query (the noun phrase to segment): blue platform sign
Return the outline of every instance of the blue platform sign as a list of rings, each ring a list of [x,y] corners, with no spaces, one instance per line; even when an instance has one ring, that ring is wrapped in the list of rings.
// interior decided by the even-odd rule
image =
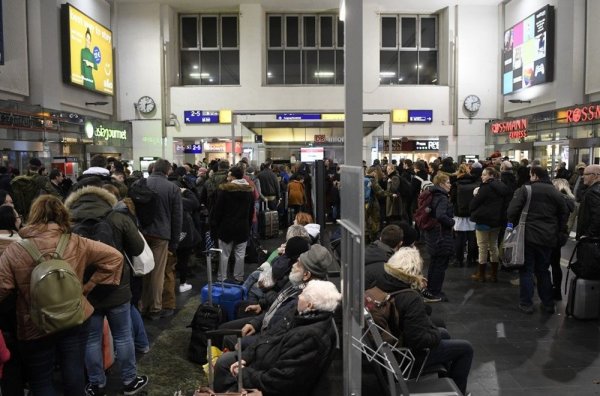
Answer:
[[[184,111],[184,123],[189,124],[206,124],[219,123],[219,111],[210,111],[192,110],[190,111]]]
[[[431,110],[408,110],[408,120],[409,122],[418,123],[431,123],[433,119],[433,111]]]
[[[321,114],[317,113],[277,113],[276,115],[276,119],[279,120],[321,120]]]

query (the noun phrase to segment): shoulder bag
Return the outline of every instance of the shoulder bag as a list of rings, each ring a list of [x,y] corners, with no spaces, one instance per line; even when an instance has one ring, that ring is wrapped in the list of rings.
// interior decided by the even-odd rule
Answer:
[[[518,225],[511,231],[507,231],[503,243],[503,252],[502,257],[504,266],[513,269],[523,267],[525,262],[524,256],[525,244],[525,234],[526,220],[531,200],[531,196],[532,194],[530,185],[525,185],[527,200],[525,205],[521,213]]]

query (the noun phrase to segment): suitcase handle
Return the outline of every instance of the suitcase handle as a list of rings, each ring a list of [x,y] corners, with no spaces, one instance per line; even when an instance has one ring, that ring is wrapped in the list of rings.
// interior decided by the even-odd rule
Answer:
[[[207,295],[208,293],[208,302],[211,306],[213,304],[212,297],[212,252],[216,252],[220,254],[222,253],[222,249],[215,248],[211,248],[206,251],[207,276],[208,286]]]

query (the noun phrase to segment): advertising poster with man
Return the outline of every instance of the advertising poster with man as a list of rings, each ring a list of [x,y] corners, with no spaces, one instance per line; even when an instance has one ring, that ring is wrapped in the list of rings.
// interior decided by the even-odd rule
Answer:
[[[69,22],[70,74],[70,82],[88,89],[109,95],[113,95],[113,73],[112,50],[112,34],[110,30],[101,25],[70,5],[67,5]]]

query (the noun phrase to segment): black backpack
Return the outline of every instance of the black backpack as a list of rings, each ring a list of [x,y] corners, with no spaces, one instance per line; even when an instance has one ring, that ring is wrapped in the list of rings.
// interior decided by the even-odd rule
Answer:
[[[107,220],[108,215],[103,218],[90,218],[74,224],[72,228],[72,232],[83,237],[104,243],[117,249],[114,238],[114,231],[112,225]]]
[[[128,195],[132,200],[135,206],[137,217],[142,228],[151,225],[154,219],[154,216],[158,209],[158,194],[148,187],[146,178],[142,178],[137,182],[132,184],[128,191]]]
[[[207,363],[207,353],[208,339],[205,332],[209,330],[214,330],[218,328],[220,324],[224,322],[224,314],[220,306],[203,303],[197,309],[191,323],[187,327],[191,327],[192,331],[190,341],[188,348],[188,358],[189,360],[203,365]]]

